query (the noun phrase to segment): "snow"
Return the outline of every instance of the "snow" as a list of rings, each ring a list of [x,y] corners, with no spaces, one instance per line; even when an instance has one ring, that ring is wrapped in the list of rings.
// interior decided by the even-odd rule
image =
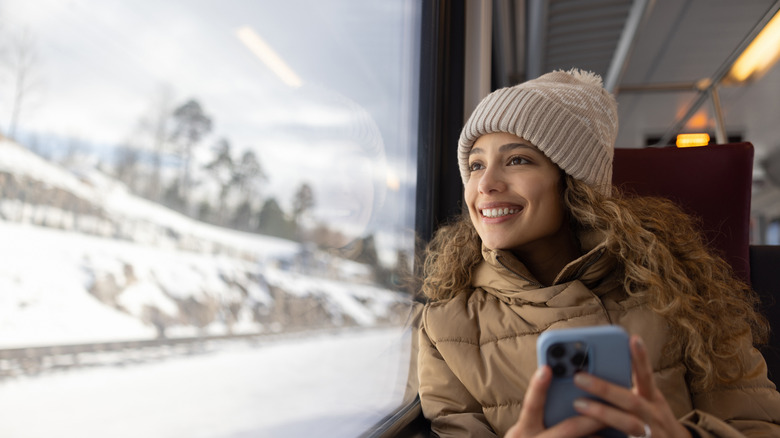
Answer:
[[[0,160],[0,171],[4,171],[18,175],[28,177],[34,180],[42,180],[54,187],[58,187],[82,197],[88,198],[94,194],[94,191],[77,179],[74,175],[64,172],[57,166],[34,154],[22,146],[8,140],[0,138],[0,148],[2,148],[2,160]]]
[[[43,180],[48,186],[57,186],[96,202],[117,225],[131,230],[121,240],[109,235],[91,235],[69,229],[57,229],[25,223],[0,221],[0,288],[0,348],[65,343],[78,343],[155,337],[157,331],[146,322],[148,308],[155,308],[168,317],[175,318],[178,310],[174,299],[219,303],[238,303],[242,305],[234,330],[238,332],[262,331],[267,328],[251,321],[251,311],[246,307],[259,303],[267,308],[274,304],[267,287],[274,285],[291,295],[320,297],[334,316],[334,323],[344,322],[345,316],[361,325],[372,325],[387,314],[387,307],[402,300],[397,294],[369,284],[355,283],[367,274],[353,262],[331,258],[320,262],[329,269],[320,269],[319,277],[306,276],[282,266],[300,254],[301,244],[272,237],[233,231],[198,222],[161,206],[132,195],[120,184],[95,171],[83,171],[81,179],[7,140],[0,140],[0,171]],[[0,210],[5,217],[24,217],[41,214],[48,218],[41,223],[51,223],[62,214],[55,209],[24,205],[16,200],[0,199]],[[95,295],[96,284],[116,295],[101,298],[103,302],[115,302],[114,308],[101,303]],[[196,333],[193,327],[172,327],[169,334],[188,336]],[[218,320],[205,329],[210,333],[225,333],[229,329]],[[320,278],[328,272],[333,278]],[[171,229],[179,238],[171,238]],[[29,212],[20,216],[16,210]]]
[[[357,436],[401,404],[409,361],[410,334],[408,330],[394,328],[341,332],[263,342],[254,346],[244,343],[227,343],[210,353],[131,365],[72,370],[29,378],[0,381],[0,436],[16,438],[47,438],[52,437],[175,438],[321,437],[344,437]]]
[[[8,140],[0,140],[0,172],[26,177],[48,187],[57,187],[95,204],[104,216],[67,218],[69,213],[50,206],[25,204],[16,199],[0,198],[0,339],[0,348],[71,344],[156,338],[158,332],[148,319],[150,307],[175,320],[188,299],[222,308],[239,305],[233,325],[218,317],[203,328],[179,320],[165,329],[168,337],[232,333],[255,333],[286,337],[254,343],[225,341],[203,353],[151,359],[138,352],[138,363],[127,363],[127,357],[100,365],[56,371],[48,369],[35,376],[21,375],[0,379],[0,438],[54,437],[178,437],[229,438],[290,436],[355,437],[400,405],[409,363],[410,334],[400,328],[375,328],[408,304],[408,299],[370,282],[364,266],[323,253],[316,253],[317,273],[304,275],[302,267],[294,265],[302,250],[301,244],[271,237],[232,231],[201,223],[130,194],[123,186],[93,170],[74,173],[43,160]],[[272,308],[280,291],[291,297],[310,297],[324,306],[333,326],[348,322],[358,326],[306,337],[291,337],[279,321],[263,326],[251,311]],[[95,226],[81,229],[88,220]],[[58,224],[58,229],[40,224]]]

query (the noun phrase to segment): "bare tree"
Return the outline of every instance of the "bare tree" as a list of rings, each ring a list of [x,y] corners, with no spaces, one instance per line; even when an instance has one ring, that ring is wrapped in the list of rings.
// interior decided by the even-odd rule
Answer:
[[[256,154],[251,150],[246,150],[242,155],[234,170],[234,179],[240,193],[244,199],[258,205],[261,192],[262,185],[269,179],[263,170],[260,162]]]
[[[129,190],[133,192],[137,192],[139,179],[138,170],[141,154],[138,148],[128,144],[122,144],[115,151],[115,159],[116,163],[115,170],[117,179],[125,183]]]
[[[173,91],[171,87],[167,85],[163,85],[153,102],[150,110],[149,117],[141,121],[142,129],[148,133],[151,147],[151,168],[150,177],[145,192],[146,197],[152,200],[159,202],[162,198],[162,189],[163,185],[162,174],[163,160],[169,149],[169,140],[171,136],[171,117],[172,109]]]
[[[21,118],[23,106],[33,91],[39,84],[37,76],[37,59],[34,40],[28,30],[24,30],[19,34],[10,38],[10,44],[7,51],[4,63],[11,80],[12,97],[11,102],[11,115],[7,132],[7,137],[15,139]]]

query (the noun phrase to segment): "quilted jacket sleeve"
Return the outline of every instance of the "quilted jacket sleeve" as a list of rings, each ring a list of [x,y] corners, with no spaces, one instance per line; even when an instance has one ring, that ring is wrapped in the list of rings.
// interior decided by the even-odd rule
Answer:
[[[702,438],[715,437],[780,437],[780,394],[776,391],[775,386],[767,377],[767,369],[763,356],[752,346],[750,341],[746,338],[743,343],[744,358],[752,371],[744,378],[733,384],[717,387],[710,391],[692,395],[695,410],[682,419],[683,424]]]
[[[453,373],[429,337],[424,325],[420,328],[419,339],[418,370],[419,380],[419,393],[424,416],[430,420],[433,433],[440,437],[495,437],[496,435],[486,420],[479,402],[473,398],[457,377]]]

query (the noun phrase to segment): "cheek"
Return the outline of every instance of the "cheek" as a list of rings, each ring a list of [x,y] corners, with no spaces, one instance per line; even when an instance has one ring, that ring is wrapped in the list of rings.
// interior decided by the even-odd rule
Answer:
[[[559,226],[565,217],[565,213],[559,185],[557,181],[544,180],[546,181],[540,181],[528,189],[534,194],[532,196],[539,201],[539,213],[543,215],[549,221],[551,225]]]
[[[473,206],[473,202],[475,199],[477,191],[476,190],[476,183],[474,179],[470,179],[464,187],[464,191],[463,198],[470,212],[472,211]]]

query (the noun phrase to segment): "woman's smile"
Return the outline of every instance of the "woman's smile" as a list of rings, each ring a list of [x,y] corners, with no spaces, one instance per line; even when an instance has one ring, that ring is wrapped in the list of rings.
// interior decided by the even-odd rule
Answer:
[[[480,212],[484,218],[489,219],[506,218],[517,214],[522,211],[522,207],[512,206],[514,207],[496,207],[480,208]]]

